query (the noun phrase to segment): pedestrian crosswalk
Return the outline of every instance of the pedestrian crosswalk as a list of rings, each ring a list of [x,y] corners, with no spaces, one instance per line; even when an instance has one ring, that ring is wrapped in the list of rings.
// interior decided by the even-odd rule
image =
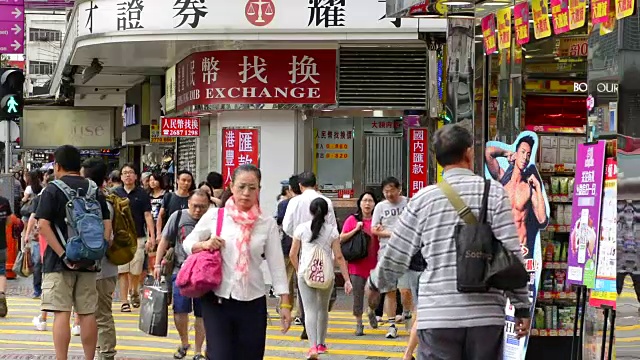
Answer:
[[[406,329],[400,328],[400,337],[396,339],[385,339],[386,329],[365,329],[365,337],[357,337],[353,335],[356,323],[349,311],[333,310],[330,315],[327,343],[330,349],[324,358],[331,359],[401,359],[408,338]],[[49,315],[47,331],[36,331],[31,320],[39,314],[40,300],[21,297],[8,298],[9,312],[8,316],[0,321],[0,353],[31,354],[51,354],[53,346],[51,331],[53,316]],[[138,329],[138,310],[134,308],[133,313],[120,313],[120,303],[115,302],[113,306],[118,342],[118,358],[168,359],[172,357],[179,343],[178,336],[170,314],[169,335],[165,338],[146,335]],[[279,319],[274,310],[275,302],[270,309],[265,359],[276,359],[280,360],[301,359],[308,349],[307,342],[300,340],[301,326],[293,326],[286,335],[280,332]],[[70,354],[77,355],[82,353],[80,338],[73,336],[70,347]],[[190,328],[191,344],[194,338],[193,326]],[[192,358],[192,351],[186,359]]]

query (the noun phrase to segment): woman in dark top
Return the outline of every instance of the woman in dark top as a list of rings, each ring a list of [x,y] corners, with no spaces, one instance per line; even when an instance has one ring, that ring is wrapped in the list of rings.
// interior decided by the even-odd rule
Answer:
[[[149,196],[151,200],[152,215],[154,222],[156,222],[161,208],[163,204],[163,198],[166,192],[163,182],[163,178],[160,174],[154,173],[149,178]]]

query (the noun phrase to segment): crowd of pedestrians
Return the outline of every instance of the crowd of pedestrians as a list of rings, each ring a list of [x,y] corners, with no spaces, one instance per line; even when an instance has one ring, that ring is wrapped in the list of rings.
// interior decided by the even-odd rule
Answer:
[[[259,205],[262,171],[251,164],[237,167],[230,186],[224,190],[222,176],[213,172],[200,185],[188,170],[178,171],[175,190],[166,188],[161,174],[142,173],[131,163],[110,174],[102,159],[81,160],[79,149],[66,145],[56,149],[53,173],[25,175],[28,186],[21,201],[20,216],[24,222],[23,249],[30,249],[34,265],[34,298],[42,298],[41,314],[32,321],[37,330],[46,330],[47,313],[54,313],[53,340],[57,359],[66,359],[71,335],[80,335],[86,359],[93,359],[97,349],[99,359],[114,359],[118,347],[112,308],[115,286],[120,288],[120,312],[130,312],[140,306],[140,289],[146,275],[170,284],[172,316],[181,341],[173,357],[182,360],[193,350],[189,337],[190,313],[195,314],[193,359],[257,360],[264,358],[268,312],[265,277],[270,277],[271,294],[279,299],[277,307],[283,334],[294,323],[305,327],[301,337],[310,344],[305,358],[314,359],[331,350],[327,335],[329,314],[336,291],[336,266],[344,282],[344,292],[353,296],[354,336],[364,336],[367,324],[374,329],[384,322],[388,327],[386,338],[398,337],[397,323],[414,321],[404,359],[414,359],[416,348],[420,359],[497,359],[502,347],[506,295],[516,309],[518,337],[528,334],[529,304],[527,288],[472,294],[458,291],[456,283],[456,259],[455,228],[464,222],[438,186],[429,186],[410,199],[402,195],[402,184],[392,176],[381,183],[383,199],[368,191],[358,197],[356,211],[339,224],[331,200],[318,191],[315,173],[305,171],[286,180],[274,214],[265,214]],[[450,124],[434,134],[435,156],[444,169],[444,180],[457,192],[473,214],[481,212],[485,180],[473,174],[473,138],[464,128]],[[175,282],[183,264],[192,255],[205,251],[219,251],[222,259],[221,282],[217,289],[199,298],[183,297]],[[509,200],[503,188],[493,180],[488,197],[487,216],[495,238],[522,260]],[[106,251],[97,259],[90,248],[78,255],[76,238],[102,235]],[[126,263],[117,265],[113,249],[129,231],[133,247]],[[348,261],[343,254],[343,246],[366,238],[366,254]],[[0,198],[0,227],[12,216],[9,200]],[[6,315],[5,280],[0,265],[0,316]],[[130,210],[133,222],[125,230],[118,215],[125,204]],[[68,212],[79,201],[95,213]],[[6,240],[0,234],[0,264],[5,260]]]

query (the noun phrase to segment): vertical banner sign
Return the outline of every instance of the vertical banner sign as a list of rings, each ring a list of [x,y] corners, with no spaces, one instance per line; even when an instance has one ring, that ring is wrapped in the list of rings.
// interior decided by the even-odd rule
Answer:
[[[497,11],[497,18],[498,40],[498,49],[501,50],[505,49],[509,49],[511,45],[511,7],[507,7]]]
[[[609,10],[609,6],[610,0],[591,0],[591,19],[592,25],[595,25],[603,23],[607,21]]]
[[[547,0],[532,0],[531,5],[534,23],[534,35],[536,39],[539,39],[549,37],[551,34],[548,5]]]
[[[516,4],[514,7],[514,23],[516,39],[516,43],[519,45],[523,45],[528,43],[530,39],[529,30],[529,9],[528,2],[527,1]]]
[[[614,31],[616,24],[617,21],[616,16],[615,9],[612,3],[610,3],[610,8],[609,8],[607,20],[601,24],[599,32],[601,36],[608,34]]]
[[[507,144],[496,141],[491,141],[486,144],[485,157],[485,178],[494,179],[504,186],[512,202],[515,225],[527,269],[530,275],[529,290],[529,296],[531,303],[531,314],[535,314],[535,305],[537,296],[542,265],[542,252],[539,232],[548,226],[550,213],[548,200],[541,177],[535,163],[536,153],[539,147],[539,140],[537,135],[529,130],[521,133],[513,144]],[[515,332],[515,309],[507,301],[504,343],[504,360],[525,360],[528,341],[528,336],[517,340]]]
[[[586,19],[586,4],[587,0],[569,0],[569,25],[570,31],[584,26]]]
[[[260,154],[259,143],[259,129],[255,128],[223,128],[222,133],[222,174],[224,178],[224,187],[230,184],[232,179],[233,173],[238,166],[246,164],[252,164],[259,167],[259,158]]]
[[[578,144],[577,159],[585,159],[576,163],[572,210],[572,217],[569,250],[568,256],[567,284],[582,285],[593,288],[595,284],[601,204],[602,190],[604,174],[604,160],[606,141],[599,141],[593,144]]]
[[[635,5],[635,1],[633,0],[615,0],[615,7],[616,19],[621,19],[625,17],[631,16],[633,14]]]
[[[427,186],[428,182],[428,165],[427,161],[428,157],[428,150],[427,141],[428,133],[426,128],[409,128],[409,135],[409,175],[408,179],[409,183],[408,189],[409,197],[412,197],[423,188]]]
[[[570,30],[569,21],[569,13],[568,0],[551,0],[551,4],[553,24],[555,34],[561,34]]]
[[[597,268],[595,286],[590,294],[589,305],[600,308],[607,306],[616,309],[616,302],[617,298],[616,285],[617,265],[616,261],[617,241],[617,167],[615,158],[606,158],[605,179],[602,204],[602,212],[600,226],[601,234],[598,249]]]
[[[487,55],[492,54],[497,50],[495,32],[495,14],[490,14],[481,19],[481,24],[484,41],[485,52]]]

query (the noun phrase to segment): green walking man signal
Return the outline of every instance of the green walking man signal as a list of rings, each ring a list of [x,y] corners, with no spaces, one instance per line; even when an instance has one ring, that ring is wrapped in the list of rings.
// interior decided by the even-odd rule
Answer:
[[[0,120],[19,118],[23,116],[24,99],[23,95],[25,78],[23,71],[17,68],[0,68]]]
[[[18,103],[12,95],[7,103],[8,109],[7,108],[7,113],[11,114],[12,113],[18,113],[18,108],[17,110]]]

